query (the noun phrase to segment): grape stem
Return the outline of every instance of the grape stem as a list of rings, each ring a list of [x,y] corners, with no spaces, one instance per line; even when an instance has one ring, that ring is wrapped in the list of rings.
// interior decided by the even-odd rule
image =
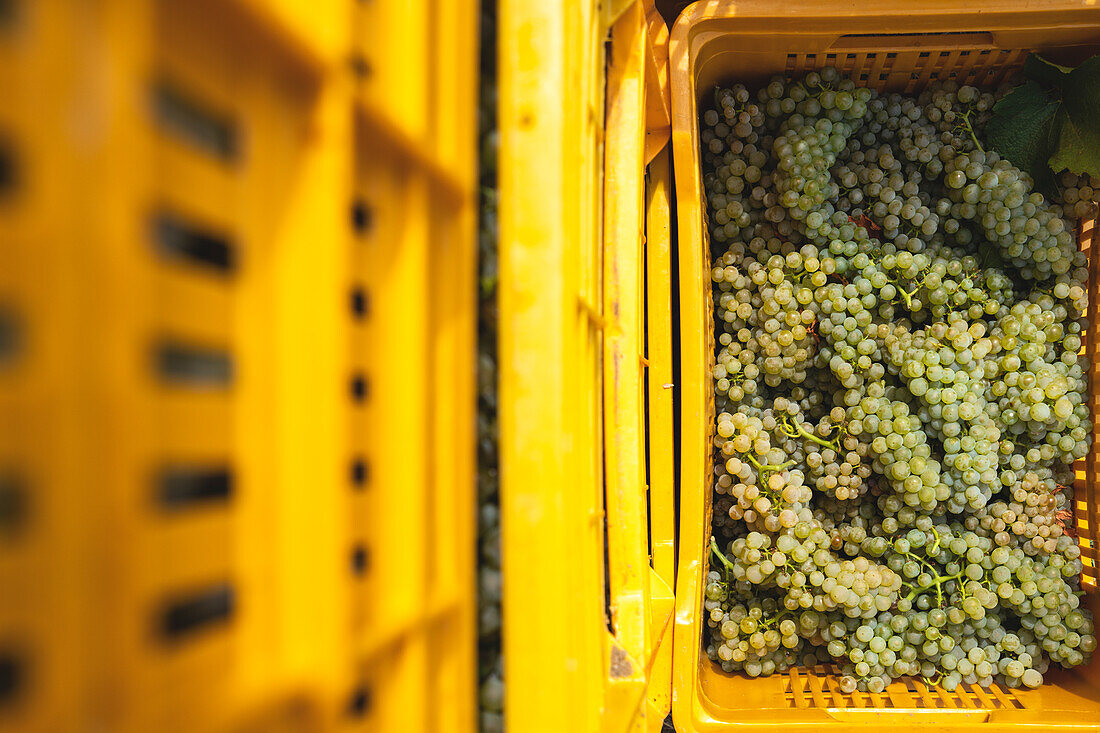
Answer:
[[[968,109],[966,112],[961,114],[963,122],[962,126],[965,131],[968,132],[977,149],[982,152],[985,152],[983,147],[977,138],[970,119],[970,116],[974,109]]]
[[[942,583],[952,580],[959,580],[963,573],[962,569],[956,574],[949,576],[941,576],[933,565],[924,559],[909,552],[900,553],[922,565],[933,579],[930,584],[917,587],[912,584],[904,583],[912,590],[906,599],[911,601],[922,592],[934,588],[936,589],[938,605],[942,607],[943,601]],[[932,528],[936,538],[933,547],[938,547],[939,541],[939,534]]]
[[[729,573],[733,570],[734,566],[725,556],[721,551],[713,535],[710,540],[710,547],[711,551],[722,563],[725,569],[726,584],[728,585],[729,581]]]
[[[903,299],[907,308],[912,309],[912,299],[918,292],[926,280],[922,278],[922,280],[916,284],[912,290],[907,292],[907,291],[900,287],[897,288],[898,293]]]
[[[943,678],[943,672],[937,672],[932,679],[924,675],[921,676],[922,681],[931,686],[936,686]]]
[[[938,573],[934,567],[929,562],[922,558],[909,552],[902,552],[903,555],[911,559],[924,566],[931,576],[932,575],[938,576]]]
[[[915,227],[910,225],[907,229],[906,234],[910,239],[919,238],[923,233],[918,231]]]
[[[784,417],[781,422],[782,432],[790,438],[801,437],[807,439],[824,447],[835,451],[839,450],[839,446],[835,437],[839,437],[840,431],[838,426],[838,433],[831,442],[817,436],[810,432],[805,430],[797,421],[793,422]]]
[[[911,590],[906,598],[910,601],[914,600],[920,593],[935,588],[937,597],[937,606],[943,607],[943,596],[942,583],[962,578],[963,570],[956,574],[949,576],[941,576],[937,574],[933,577],[932,582],[928,585],[916,587],[907,583],[906,584]],[[914,559],[920,561],[920,559],[910,555]],[[908,552],[903,554],[909,555]]]
[[[782,620],[786,617],[791,616],[792,612],[785,608],[769,619],[762,618],[757,622],[759,631],[759,629],[767,630],[773,627],[773,625]]]
[[[751,454],[745,454],[748,459],[757,469],[761,473],[778,471],[795,465],[795,461],[793,460],[780,464],[776,465],[760,464]]]

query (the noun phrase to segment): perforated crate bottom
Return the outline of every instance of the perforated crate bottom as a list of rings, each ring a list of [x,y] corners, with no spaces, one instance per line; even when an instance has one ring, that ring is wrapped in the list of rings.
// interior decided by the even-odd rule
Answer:
[[[810,668],[791,668],[782,679],[784,696],[788,707],[803,709],[816,708],[839,709],[945,709],[968,710],[1021,709],[1025,706],[1016,696],[1013,689],[998,685],[988,688],[982,688],[976,685],[962,685],[950,692],[938,686],[927,684],[918,678],[903,678],[889,685],[882,693],[856,692],[845,694],[839,688],[839,672],[831,666],[820,665]]]

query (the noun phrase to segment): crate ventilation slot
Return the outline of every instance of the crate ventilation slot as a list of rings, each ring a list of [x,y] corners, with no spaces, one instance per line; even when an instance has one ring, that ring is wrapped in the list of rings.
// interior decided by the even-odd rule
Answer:
[[[15,153],[12,144],[4,137],[0,137],[0,196],[13,190],[16,186],[18,177],[17,172],[17,165]]]
[[[216,157],[228,162],[236,157],[238,150],[238,135],[233,121],[206,108],[174,86],[163,81],[155,87],[153,93],[153,104],[157,123],[167,131],[175,134]]]
[[[14,361],[19,345],[19,328],[14,314],[7,310],[0,308],[0,368]]]
[[[354,231],[359,235],[365,235],[370,229],[372,224],[373,218],[372,210],[364,200],[356,200],[352,203],[351,210],[351,220]]]
[[[11,473],[0,473],[0,540],[14,536],[24,522],[27,513],[26,500],[26,493],[19,479]]]
[[[162,613],[160,624],[162,634],[169,639],[176,640],[190,635],[206,627],[229,620],[233,614],[235,606],[235,592],[229,584],[221,584],[171,602]]]
[[[228,469],[201,469],[174,467],[166,470],[161,477],[159,488],[159,500],[164,507],[172,511],[185,509],[197,505],[205,505],[228,502],[232,493],[232,475]]]
[[[159,251],[165,256],[171,259],[184,260],[203,267],[226,273],[232,272],[235,266],[234,250],[230,237],[208,229],[169,213],[160,213],[154,221],[154,240]]]
[[[348,703],[348,714],[354,718],[362,718],[367,714],[371,707],[371,693],[369,688],[364,685],[358,687],[353,691]]]
[[[166,342],[157,347],[156,360],[157,369],[164,381],[175,385],[192,386],[225,387],[231,383],[233,376],[233,362],[229,353],[222,350],[202,348],[174,342]]]
[[[1000,51],[994,53],[982,48],[984,44],[975,39],[975,47],[968,49],[943,49],[935,44],[917,45],[895,51],[882,51],[885,46],[897,47],[892,36],[845,36],[853,42],[834,46],[835,53],[787,54],[785,70],[788,75],[796,77],[831,64],[862,83],[880,90],[916,93],[932,79],[951,79],[961,84],[998,86],[1020,68],[1028,53],[1023,50]],[[984,34],[967,34],[978,37]]]
[[[19,15],[17,6],[17,0],[0,0],[0,32],[6,32],[11,30],[15,25],[18,20]]]
[[[22,685],[24,678],[24,668],[20,660],[13,653],[0,653],[0,704],[15,698]]]
[[[818,666],[810,669],[792,668],[782,679],[784,697],[789,708],[866,709],[942,709],[965,710],[1016,709],[1024,708],[1012,689],[998,685],[991,688],[981,688],[976,685],[961,685],[951,692],[914,678],[904,678],[893,683],[882,693],[857,692],[846,694],[839,690],[839,674],[827,666]]]

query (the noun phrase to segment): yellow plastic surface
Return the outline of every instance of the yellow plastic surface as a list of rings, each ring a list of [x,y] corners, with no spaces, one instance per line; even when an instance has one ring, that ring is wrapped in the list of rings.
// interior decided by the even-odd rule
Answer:
[[[653,629],[659,636],[651,653],[653,659],[649,673],[648,695],[655,713],[665,717],[671,708],[672,654],[673,623],[671,618],[675,572],[675,476],[673,339],[672,335],[671,208],[672,183],[671,152],[666,146],[649,164],[646,182],[647,195],[645,247],[646,257],[646,337],[648,365],[648,391],[647,398],[650,536],[651,565],[661,583],[652,584],[657,619],[668,618],[663,627]]]
[[[71,90],[75,83],[73,41],[80,30],[73,22],[44,23],[39,12],[32,19],[24,12],[20,20],[0,18],[0,90],[7,100],[0,107],[0,598],[0,670],[24,675],[32,657],[38,684],[19,693],[0,694],[0,731],[74,730],[89,707],[80,683],[92,670],[72,652],[86,642],[91,628],[84,603],[91,589],[79,556],[88,548],[75,530],[91,504],[77,462],[90,456],[78,437],[88,423],[89,399],[68,376],[70,365],[78,359],[82,309],[73,287],[86,263],[78,255],[76,222],[55,215],[70,203],[73,185],[66,183],[75,147],[64,134],[62,97],[35,93],[45,85]],[[33,165],[41,178],[30,181],[27,168]],[[32,487],[50,485],[51,491],[31,493]],[[28,528],[29,516],[35,517],[36,527]]]
[[[470,1],[424,0],[415,3],[355,2],[351,69],[355,110],[352,217],[366,213],[351,244],[348,287],[364,289],[369,315],[352,334],[351,357],[369,381],[371,397],[360,414],[352,415],[353,442],[369,469],[369,483],[351,517],[373,546],[366,581],[353,595],[352,637],[355,669],[367,685],[372,704],[365,728],[389,731],[466,731],[475,726],[477,701],[475,599],[476,504],[474,455],[476,330],[477,52],[478,3]]]
[[[105,0],[92,3],[12,1],[0,7],[0,286],[0,591],[0,731],[468,731],[476,725],[474,430],[477,3],[426,0],[398,27],[357,21],[391,2],[267,0]],[[390,58],[357,29],[396,36],[431,53]],[[7,486],[14,486],[26,509],[7,522]],[[361,90],[368,82],[381,99],[401,100],[375,109]],[[430,121],[417,127],[400,118],[414,106]],[[6,323],[16,323],[14,348],[4,348]],[[12,659],[17,682],[7,695]]]
[[[667,103],[647,97],[647,90],[662,88],[658,72],[665,69],[661,32],[649,3],[579,3],[568,6],[504,0],[499,17],[501,243],[500,248],[500,404],[504,594],[505,716],[510,731],[658,731],[669,707],[672,547],[671,363],[667,153],[653,169],[648,193],[644,169],[668,137]],[[666,285],[647,301],[646,273],[659,272]],[[662,325],[647,333],[645,320],[651,316]],[[665,109],[665,125],[649,124]],[[653,231],[654,246],[646,248],[646,230]],[[603,52],[610,31],[610,54]]]
[[[896,681],[881,694],[842,694],[828,670],[802,670],[760,679],[725,674],[701,653],[702,579],[707,571],[706,544],[710,531],[712,393],[709,367],[713,354],[708,246],[703,221],[696,103],[717,84],[738,81],[756,84],[777,73],[796,73],[834,63],[877,89],[916,91],[934,77],[993,84],[1021,63],[1030,49],[1071,61],[1100,51],[1100,9],[1089,1],[985,4],[982,8],[937,0],[918,3],[881,2],[868,6],[805,0],[783,2],[710,0],[689,6],[675,23],[670,43],[673,127],[679,248],[680,341],[680,535],[674,641],[673,717],[679,731],[811,731],[890,726],[891,730],[979,731],[986,733],[1030,730],[1075,731],[1100,729],[1100,657],[1086,667],[1046,674],[1047,683],[1037,690],[982,689],[972,685],[953,694],[912,681]],[[1100,452],[1094,440],[1092,453],[1079,464],[1074,503],[1089,606],[1097,611],[1097,470]],[[1094,312],[1086,349],[1093,358],[1091,378],[1097,380],[1096,342],[1100,322]],[[1090,252],[1097,222],[1088,222],[1079,234],[1081,248]],[[1091,292],[1100,288],[1100,258],[1090,257]],[[1095,311],[1100,293],[1090,292],[1090,307]]]

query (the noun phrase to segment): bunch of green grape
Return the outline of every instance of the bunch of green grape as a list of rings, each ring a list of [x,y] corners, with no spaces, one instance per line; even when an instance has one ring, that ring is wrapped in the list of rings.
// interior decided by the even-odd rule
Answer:
[[[715,323],[713,533],[704,602],[706,654],[725,670],[760,677],[797,665],[832,664],[843,691],[881,691],[894,679],[914,675],[952,690],[960,684],[1038,687],[1049,667],[1085,664],[1097,643],[1091,614],[1082,605],[1080,550],[1067,523],[1074,462],[1087,455],[1092,438],[1085,357],[1079,352],[1088,327],[1087,260],[1075,247],[1079,218],[1096,216],[1094,179],[1063,173],[1054,192],[1037,192],[1028,174],[983,145],[983,129],[999,94],[949,82],[935,83],[918,95],[879,94],[827,67],[798,79],[775,78],[754,93],[743,84],[717,90],[700,123]]]

